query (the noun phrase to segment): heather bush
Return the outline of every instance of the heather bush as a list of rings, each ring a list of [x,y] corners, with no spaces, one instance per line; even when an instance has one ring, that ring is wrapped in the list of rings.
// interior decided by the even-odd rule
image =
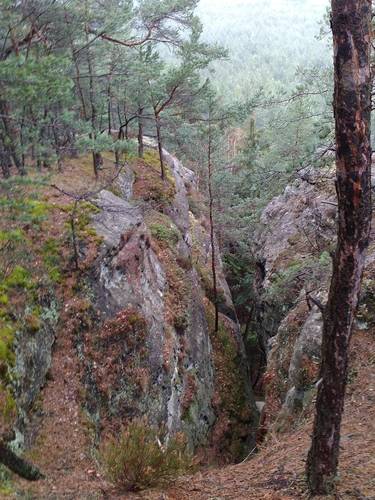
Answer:
[[[180,435],[167,439],[163,445],[162,438],[163,432],[149,425],[146,419],[133,420],[128,426],[124,427],[120,433],[109,437],[105,440],[101,448],[101,458],[106,475],[111,482],[120,488],[129,491],[137,491],[168,482],[192,468],[192,455],[187,451],[185,439]]]

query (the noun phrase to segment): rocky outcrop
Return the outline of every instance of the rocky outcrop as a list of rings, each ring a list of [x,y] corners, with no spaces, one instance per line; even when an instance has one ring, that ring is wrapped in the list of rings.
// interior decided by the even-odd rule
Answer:
[[[266,400],[261,419],[260,434],[264,433],[272,426],[279,430],[291,425],[307,411],[315,394],[318,381],[323,320],[321,311],[312,298],[323,304],[326,302],[331,270],[331,253],[335,246],[336,218],[336,202],[332,173],[324,176],[317,172],[307,171],[292,185],[287,187],[284,193],[271,201],[262,214],[261,220],[263,227],[259,233],[259,259],[264,265],[264,278],[258,290],[259,302],[258,331],[267,349],[267,369],[263,379],[266,396]],[[362,304],[359,317],[366,316],[362,311],[368,311],[366,304],[372,296],[371,286],[373,273],[374,247],[369,248]]]
[[[294,305],[301,291],[318,293],[329,277],[331,260],[330,253],[334,248],[336,225],[335,219],[336,215],[335,194],[332,173],[320,177],[313,171],[301,172],[301,178],[296,180],[292,185],[287,186],[283,194],[274,198],[263,211],[260,222],[260,228],[256,236],[259,267],[262,271],[257,273],[258,278],[255,282],[255,295],[258,299],[255,309],[256,315],[251,329],[258,335],[265,351],[269,350],[269,340],[274,337],[281,322],[288,312]]]
[[[331,174],[322,179],[314,171],[306,172],[280,195],[272,200],[261,216],[262,229],[259,234],[259,258],[264,264],[264,277],[259,290],[260,308],[262,312],[258,326],[258,333],[262,338],[267,354],[267,368],[264,378],[266,400],[261,422],[261,434],[272,425],[282,428],[293,421],[306,407],[316,382],[320,358],[322,319],[320,310],[309,299],[309,295],[324,302],[330,274],[331,264],[330,253],[335,245],[336,213],[333,179]]]
[[[15,365],[12,370],[14,375],[14,395],[17,408],[17,417],[14,428],[15,432],[15,441],[12,446],[19,449],[29,445],[29,438],[28,427],[30,423],[33,406],[39,397],[40,393],[46,382],[46,377],[51,365],[52,350],[55,339],[55,331],[58,318],[58,308],[56,300],[52,295],[46,294],[43,305],[40,310],[40,319],[34,324],[28,317],[26,310],[24,325],[16,334],[15,343]]]
[[[151,424],[166,427],[168,435],[183,431],[193,449],[203,445],[215,448],[223,458],[238,458],[253,444],[258,413],[252,396],[242,341],[230,293],[224,277],[220,258],[217,263],[220,298],[220,328],[218,333],[213,333],[212,281],[210,273],[211,252],[207,218],[203,212],[199,218],[190,212],[188,198],[196,189],[195,175],[165,150],[164,155],[168,169],[166,182],[160,180],[156,155],[147,151],[145,161],[136,161],[127,166],[125,175],[119,176],[117,193],[102,191],[95,203],[102,210],[92,218],[97,234],[104,239],[93,286],[99,325],[96,334],[85,339],[86,380],[88,409],[100,432],[112,431],[134,418],[145,416]]]

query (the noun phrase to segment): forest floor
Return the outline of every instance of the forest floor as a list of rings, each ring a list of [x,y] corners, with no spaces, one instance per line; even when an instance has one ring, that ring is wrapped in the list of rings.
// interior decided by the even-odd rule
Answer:
[[[54,499],[67,498],[71,499],[92,498],[99,498],[102,491],[100,478],[97,474],[96,467],[91,455],[91,446],[87,423],[81,408],[81,376],[77,355],[70,332],[62,327],[57,335],[54,351],[54,355],[48,383],[43,391],[42,416],[39,422],[38,436],[33,448],[26,454],[43,472],[47,479],[33,483],[20,480],[18,497],[41,499],[43,498]]]
[[[173,500],[225,500],[266,499],[279,500],[308,498],[304,476],[305,458],[309,447],[312,424],[312,415],[298,423],[295,428],[282,434],[271,434],[259,452],[244,463],[199,473],[193,476],[181,479],[164,492],[146,492],[138,498]],[[335,499],[375,500],[375,352],[374,331],[357,331],[354,336],[351,351],[351,366],[342,431],[340,459],[340,472]]]
[[[90,457],[89,441],[80,421],[80,408],[77,402],[78,378],[71,342],[60,331],[61,339],[57,343],[52,373],[53,379],[44,391],[44,405],[53,408],[52,413],[46,416],[39,445],[38,463],[48,478],[33,484],[18,480],[18,498],[53,499],[106,499],[191,500],[229,500],[262,499],[283,500],[308,498],[304,477],[305,458],[309,446],[312,421],[311,415],[288,432],[280,434],[270,434],[259,452],[242,464],[207,470],[188,477],[181,478],[169,487],[135,494],[121,493],[113,489],[101,477]],[[358,331],[354,336],[351,351],[351,367],[342,432],[340,464],[340,472],[335,499],[375,500],[375,347],[373,331]]]

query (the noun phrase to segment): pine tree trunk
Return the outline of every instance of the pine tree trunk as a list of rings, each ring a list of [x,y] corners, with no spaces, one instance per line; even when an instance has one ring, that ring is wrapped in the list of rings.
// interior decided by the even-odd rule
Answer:
[[[51,125],[54,141],[56,157],[57,157],[57,167],[59,172],[63,171],[62,170],[62,160],[60,146],[60,141],[58,133],[53,119],[51,117]]]
[[[99,172],[101,169],[103,165],[103,158],[100,152],[95,152],[95,150],[92,154],[93,162],[93,168],[96,179],[99,175]]]
[[[91,110],[91,133],[89,134],[90,138],[96,141],[97,135],[97,110],[95,100],[95,93],[94,72],[93,65],[92,54],[89,47],[87,49],[87,64],[89,76],[89,98]],[[103,159],[100,153],[95,151],[92,153],[93,163],[93,168],[95,177],[97,180],[99,171],[103,163]],[[89,43],[88,32],[86,27],[86,43]]]
[[[9,178],[10,176],[10,171],[12,164],[11,159],[9,153],[7,149],[4,145],[0,139],[0,162],[1,168],[4,178]]]
[[[10,117],[10,109],[8,103],[4,100],[0,100],[0,112],[3,124],[6,143],[7,148],[20,175],[25,175],[26,173],[20,154],[19,134],[14,126]],[[1,88],[0,91],[1,94]]]
[[[112,115],[111,96],[111,89],[110,78],[108,82],[107,95],[107,110],[108,130],[108,134],[111,135],[112,127]]]
[[[212,178],[213,171],[212,158],[212,139],[211,120],[211,116],[209,117],[208,138],[208,180],[209,202],[209,209],[210,231],[211,255],[211,267],[213,283],[213,299],[215,311],[214,332],[217,333],[219,329],[219,320],[218,299],[217,280],[216,265],[215,242],[215,231],[214,224],[213,203]]]
[[[324,312],[324,318],[321,369],[312,442],[307,461],[307,479],[312,494],[330,494],[334,489],[338,464],[341,420],[343,410],[348,368],[348,353],[354,317],[358,303],[362,275],[369,238],[371,219],[371,155],[370,132],[371,92],[370,58],[371,26],[371,0],[332,0],[332,26],[334,45],[335,90],[334,103],[336,130],[336,160],[339,227],[337,247],[333,263],[333,273],[327,306]]]
[[[119,168],[120,166],[120,153],[118,149],[115,149],[115,164],[116,168]]]
[[[143,120],[142,116],[143,112],[143,108],[139,106],[138,111],[138,157],[143,158],[144,153],[143,134]]]
[[[157,115],[155,115],[156,124],[157,138],[159,156],[161,169],[161,177],[164,181],[165,177],[165,169],[163,157],[163,152],[162,141],[161,130],[160,117]]]

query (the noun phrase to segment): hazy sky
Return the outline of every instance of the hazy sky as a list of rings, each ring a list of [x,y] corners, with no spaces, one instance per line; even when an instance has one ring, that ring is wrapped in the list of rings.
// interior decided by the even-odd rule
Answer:
[[[209,5],[210,7],[215,6],[226,5],[228,4],[228,0],[200,0],[200,4],[205,5]],[[330,1],[328,0],[304,0],[304,4],[310,5],[314,7],[322,6],[322,8],[329,5]],[[259,3],[259,0],[229,0],[233,4],[246,4],[250,5],[255,3]],[[268,0],[268,3],[275,4],[275,6],[280,7],[280,4],[286,3],[290,3],[290,0]]]

